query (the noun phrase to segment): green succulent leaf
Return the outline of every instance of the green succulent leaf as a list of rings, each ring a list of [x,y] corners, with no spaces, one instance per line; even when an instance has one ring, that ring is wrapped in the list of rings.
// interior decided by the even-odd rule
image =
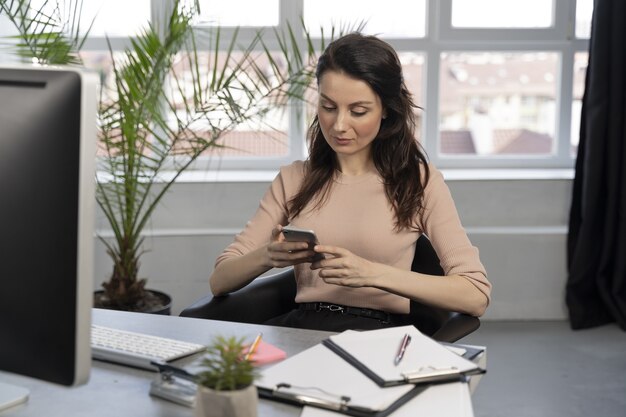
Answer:
[[[210,346],[206,349],[206,355],[201,362],[203,370],[196,375],[197,383],[209,388],[220,391],[229,391],[242,389],[252,384],[258,376],[258,373],[252,362],[244,358],[244,354],[245,346],[242,338],[217,336]]]

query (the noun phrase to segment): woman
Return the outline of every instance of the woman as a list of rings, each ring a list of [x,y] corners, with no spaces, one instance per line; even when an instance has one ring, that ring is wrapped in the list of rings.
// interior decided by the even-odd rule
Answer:
[[[415,138],[415,106],[403,80],[399,59],[391,46],[375,37],[350,34],[331,42],[319,60],[316,72],[319,95],[317,114],[309,129],[310,155],[306,162],[299,161],[282,168],[263,198],[255,215],[235,240],[218,258],[210,282],[213,294],[220,295],[239,289],[273,267],[294,266],[297,284],[296,300],[300,308],[267,323],[278,325],[340,331],[348,328],[369,329],[389,326],[409,312],[409,299],[450,310],[481,316],[488,305],[491,287],[475,248],[470,243],[462,227],[448,189],[440,172],[428,163]],[[416,241],[423,232],[429,237],[441,261],[446,276],[433,276],[412,272],[411,265]],[[320,243],[310,250],[306,242],[286,242],[281,230],[286,224],[315,231]],[[315,253],[323,253],[324,259],[312,262]]]

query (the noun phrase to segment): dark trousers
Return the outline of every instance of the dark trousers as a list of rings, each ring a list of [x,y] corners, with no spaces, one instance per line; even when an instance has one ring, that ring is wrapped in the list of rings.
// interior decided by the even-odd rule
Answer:
[[[265,322],[264,324],[277,326],[327,331],[340,332],[347,330],[372,330],[396,326],[393,321],[386,323],[380,320],[324,310],[318,311],[300,310],[296,309],[287,313],[271,319]]]

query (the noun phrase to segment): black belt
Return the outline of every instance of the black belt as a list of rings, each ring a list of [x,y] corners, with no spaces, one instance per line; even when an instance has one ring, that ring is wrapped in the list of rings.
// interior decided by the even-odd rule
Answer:
[[[379,320],[385,323],[390,323],[394,315],[383,311],[365,308],[354,307],[321,302],[311,302],[309,303],[302,303],[298,304],[300,310],[313,311],[324,311],[324,310],[343,314],[347,314]]]

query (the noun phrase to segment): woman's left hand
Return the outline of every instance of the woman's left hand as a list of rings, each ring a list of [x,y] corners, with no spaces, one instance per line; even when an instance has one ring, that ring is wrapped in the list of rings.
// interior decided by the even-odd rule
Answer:
[[[311,265],[311,269],[315,270],[319,270],[319,275],[325,283],[351,287],[356,287],[375,286],[375,280],[384,273],[384,265],[369,261],[354,254],[346,249],[338,247],[322,245],[315,245],[314,251],[325,254],[325,259],[315,262]]]

